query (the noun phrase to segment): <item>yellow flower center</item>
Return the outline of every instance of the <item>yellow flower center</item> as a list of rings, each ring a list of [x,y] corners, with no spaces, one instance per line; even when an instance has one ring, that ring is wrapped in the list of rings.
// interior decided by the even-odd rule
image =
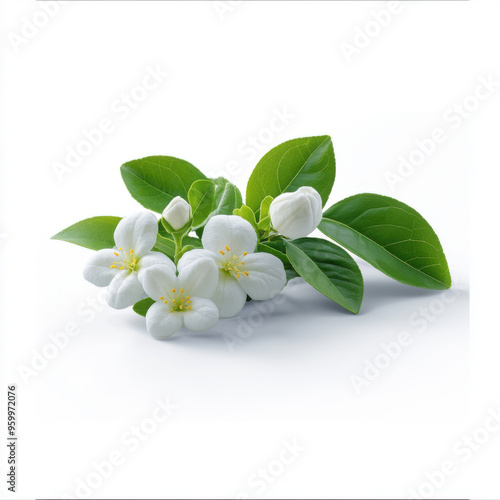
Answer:
[[[168,298],[164,297],[159,298],[166,304],[170,306],[170,313],[179,312],[184,312],[192,309],[190,297],[188,294],[185,298],[184,295],[184,289],[180,289],[178,292],[176,289],[172,289],[170,293]]]
[[[222,265],[222,270],[239,279],[243,275],[248,277],[250,273],[243,269],[245,265],[244,258],[249,252],[243,252],[243,254],[239,256],[233,254],[231,258],[231,251],[229,246],[225,245],[223,250],[219,250],[219,253],[223,256]]]
[[[113,264],[109,267],[114,268],[119,270],[136,271],[137,264],[138,260],[134,254],[134,250],[132,249],[128,252],[124,251],[121,247],[113,253],[117,256],[117,260],[113,262]]]

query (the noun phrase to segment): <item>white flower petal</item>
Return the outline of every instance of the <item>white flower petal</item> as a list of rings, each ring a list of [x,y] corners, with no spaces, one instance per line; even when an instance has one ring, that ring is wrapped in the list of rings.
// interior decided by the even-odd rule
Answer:
[[[280,259],[270,254],[262,252],[246,256],[244,269],[249,275],[241,274],[239,279],[237,279],[238,283],[245,292],[254,300],[266,300],[272,298],[280,293],[286,284],[286,273],[283,264]]]
[[[298,191],[305,193],[308,195],[312,210],[313,222],[313,226],[316,228],[321,221],[322,217],[322,201],[321,197],[317,191],[313,188],[309,186],[302,186]]]
[[[201,297],[206,298],[210,298],[216,289],[218,280],[218,269],[213,259],[208,257],[204,257],[193,261],[188,265],[182,265],[178,275],[179,283],[179,287],[185,290],[186,295]]]
[[[117,247],[122,247],[126,253],[132,250],[139,257],[144,255],[150,251],[155,244],[158,230],[158,223],[156,217],[152,212],[146,211],[142,211],[127,216],[120,221],[117,226],[114,233],[114,237]]]
[[[192,210],[190,205],[184,199],[177,195],[167,206],[164,210],[162,214],[163,217],[166,221],[173,229],[177,231],[183,227],[188,223],[192,216]]]
[[[118,272],[113,279],[110,284],[107,291],[107,301],[110,306],[116,309],[122,309],[131,306],[140,300],[146,297],[146,295],[142,286],[138,279],[137,273],[131,271],[123,270]]]
[[[146,323],[147,329],[151,336],[158,339],[162,339],[167,338],[179,331],[183,324],[183,317],[184,313],[170,312],[170,307],[161,302],[157,302],[149,308],[146,314]]]
[[[202,258],[210,258],[215,261],[218,266],[220,265],[222,256],[220,254],[216,254],[208,250],[200,249],[194,249],[185,253],[178,262],[177,267],[179,274],[183,269],[183,268],[188,266]]]
[[[247,294],[239,285],[238,280],[227,273],[227,272],[220,270],[219,273],[219,279],[217,287],[211,299],[217,306],[219,310],[219,314],[221,318],[226,318],[233,317],[241,311],[246,302]]]
[[[86,280],[95,285],[101,287],[108,286],[112,280],[118,273],[118,269],[110,267],[117,258],[112,249],[103,249],[96,252],[88,261],[84,268],[83,275]]]
[[[321,220],[322,216],[322,201],[320,195],[314,188],[307,186],[303,186],[296,191],[291,193],[284,193],[280,195],[272,201],[269,212],[272,224],[275,229],[283,235],[293,239],[307,236],[315,229]]]
[[[219,317],[219,312],[217,306],[209,299],[197,297],[193,297],[191,300],[192,309],[183,313],[183,318],[185,327],[193,331],[201,331],[214,327],[218,321]]]
[[[220,250],[226,252],[225,246],[228,245],[230,254],[241,255],[245,252],[250,253],[254,252],[257,242],[257,236],[255,230],[249,222],[239,216],[231,215],[218,215],[211,218],[203,230],[202,241],[204,248],[218,254]]]
[[[140,276],[142,284],[147,295],[156,301],[162,300],[161,297],[170,297],[172,289],[178,289],[179,281],[174,271],[169,267],[162,265],[157,265],[146,268]]]
[[[172,260],[161,252],[152,251],[141,257],[138,263],[137,267],[139,280],[142,282],[142,276],[146,269],[154,265],[160,265],[165,266],[171,270],[175,273],[176,271],[175,265]]]

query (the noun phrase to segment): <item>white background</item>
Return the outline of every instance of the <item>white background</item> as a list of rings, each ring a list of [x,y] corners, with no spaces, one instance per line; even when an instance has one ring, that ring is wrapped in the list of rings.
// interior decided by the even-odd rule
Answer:
[[[16,495],[8,494],[2,478],[1,492],[7,498],[54,498],[91,495],[95,498],[234,498],[244,495],[254,498],[410,497],[412,488],[434,498],[466,497],[499,498],[500,433],[479,431],[491,411],[499,412],[498,375],[497,194],[499,86],[463,121],[451,121],[449,110],[473,95],[482,78],[500,82],[498,20],[500,5],[494,2],[402,2],[385,27],[373,26],[374,14],[388,9],[388,2],[70,2],[56,7],[43,27],[26,28],[32,21],[45,22],[41,2],[5,0],[1,6],[1,103],[2,363],[4,384],[18,384],[19,486]],[[248,305],[238,318],[223,321],[203,335],[184,331],[164,343],[149,338],[142,318],[129,311],[114,311],[98,302],[98,290],[83,280],[80,272],[91,251],[48,239],[65,226],[94,215],[125,215],[138,207],[120,180],[119,165],[127,160],[159,153],[187,159],[209,176],[226,175],[242,189],[259,156],[287,138],[331,134],[337,159],[337,179],[328,204],[363,190],[394,196],[416,208],[435,227],[447,255],[455,286],[447,293],[406,288],[361,262],[366,294],[359,316],[347,313],[305,284],[293,281],[283,294],[284,300],[259,313],[259,304]],[[392,187],[386,176],[438,127],[447,137],[415,170]],[[113,129],[75,168],[58,175],[54,167],[104,119],[112,120]],[[352,380],[404,331],[412,340],[380,374],[358,392]],[[121,437],[153,416],[157,398],[168,398],[179,407],[134,450]],[[127,111],[119,101],[143,81],[150,67],[169,74],[143,98]],[[45,363],[36,360],[57,333],[76,325],[79,333]],[[124,459],[106,479],[95,479],[93,462],[102,462],[118,451]],[[422,484],[448,460],[455,470],[436,487]],[[349,58],[344,51],[369,24],[375,34]],[[486,441],[468,456],[460,441],[473,433]],[[285,442],[299,444],[298,457],[280,466]],[[268,133],[274,115],[284,112],[289,117],[279,131]],[[271,482],[255,483],[255,474],[269,467]],[[76,489],[93,474],[98,488]],[[36,373],[23,377],[19,371],[36,363]],[[252,150],[248,137],[262,137]],[[5,471],[5,448],[2,442],[1,467]],[[469,282],[472,287],[469,337]]]

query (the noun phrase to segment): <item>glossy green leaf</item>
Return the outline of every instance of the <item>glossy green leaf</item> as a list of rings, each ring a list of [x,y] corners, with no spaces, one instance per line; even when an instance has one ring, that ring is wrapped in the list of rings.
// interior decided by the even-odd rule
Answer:
[[[226,179],[222,177],[219,177],[213,180],[215,184],[215,207],[213,215],[229,215],[233,214],[234,209],[241,207],[242,203],[242,196],[240,191],[237,186],[236,186]]]
[[[168,156],[151,156],[124,163],[121,167],[121,175],[132,197],[145,207],[158,213],[162,213],[164,209],[173,198],[177,196],[187,199],[189,190],[194,181],[207,178],[204,174],[187,161]]]
[[[301,277],[319,291],[351,312],[358,313],[362,302],[364,287],[362,275],[357,264],[346,251],[329,241],[317,238],[303,238],[294,240],[285,240],[287,255],[295,270],[299,273]]]
[[[332,142],[330,136],[318,136],[291,140],[281,144],[270,151],[261,159],[253,171],[248,181],[246,195],[246,204],[252,208],[256,214],[260,211],[260,204],[268,195],[274,197],[286,192],[292,192],[303,186],[311,186],[319,192],[324,205],[327,201],[333,185],[335,176],[335,160]]]
[[[283,239],[277,239],[275,240],[262,242],[257,244],[257,251],[269,253],[280,259],[283,263],[287,276],[287,280],[289,280],[298,276],[299,276],[292,266],[286,254],[286,248],[285,243]]]
[[[159,251],[163,253],[173,260],[175,255],[175,244],[170,234],[166,233],[157,235],[157,240],[154,248],[152,249],[155,251]],[[202,248],[202,244],[200,239],[195,237],[189,236],[183,236],[183,246],[189,246],[193,248]]]
[[[269,216],[269,212],[270,206],[274,198],[273,197],[268,195],[262,201],[260,205],[260,219],[258,220],[263,220]]]
[[[107,248],[112,248],[115,246],[114,237],[114,232],[121,218],[112,216],[98,216],[83,220],[72,225],[53,236],[51,239],[65,241],[94,250],[99,250]]]
[[[146,298],[141,300],[134,304],[133,309],[136,313],[144,317],[149,309],[155,302],[154,300],[148,297]]]
[[[248,221],[253,227],[258,234],[258,229],[255,214],[251,208],[246,205],[242,205],[241,207],[234,210],[232,214],[237,215]]]
[[[153,249],[154,251],[158,251],[163,253],[173,260],[175,255],[175,244],[173,240],[169,238],[162,236],[158,233],[156,243]]]
[[[192,227],[195,229],[204,224],[214,209],[215,201],[215,185],[213,181],[209,180],[198,180],[193,183],[188,192],[188,200],[191,206],[193,219],[192,222]]]
[[[432,289],[448,289],[451,285],[451,279],[447,262],[437,235],[429,224],[417,211],[396,199],[376,194],[365,193],[346,198],[326,210],[319,228],[323,233],[368,262],[381,271],[396,280],[408,285]]]
[[[270,231],[271,227],[271,221],[270,216],[266,216],[268,217],[262,218],[262,216],[257,225],[259,230],[263,232],[263,233],[267,233]]]

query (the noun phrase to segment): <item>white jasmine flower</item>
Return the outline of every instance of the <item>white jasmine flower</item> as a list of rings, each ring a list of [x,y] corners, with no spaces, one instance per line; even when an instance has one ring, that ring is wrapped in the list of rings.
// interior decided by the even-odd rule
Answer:
[[[192,250],[183,256],[185,264],[207,257],[215,262],[219,270],[219,280],[215,292],[211,298],[219,309],[220,317],[231,317],[240,312],[246,302],[247,294],[254,300],[266,300],[272,298],[282,291],[286,283],[286,273],[282,262],[276,257],[267,253],[254,253],[257,242],[257,234],[249,222],[238,216],[230,215],[218,215],[211,218],[204,229],[202,237],[203,249]]]
[[[164,210],[162,216],[173,229],[177,231],[183,227],[188,223],[192,216],[192,212],[191,207],[184,199],[179,196],[177,196],[170,202]]]
[[[114,233],[114,238],[116,245],[113,249],[103,249],[96,252],[86,265],[84,269],[84,278],[95,285],[101,287],[108,286],[107,301],[110,306],[117,309],[123,309],[146,297],[139,279],[144,270],[153,265],[165,265],[176,270],[173,262],[166,256],[159,252],[151,251],[156,242],[158,227],[156,216],[152,212],[142,211],[123,218],[118,224]]]
[[[192,252],[187,252],[178,262],[179,275],[176,277],[175,268],[160,265],[148,268],[140,277],[145,291],[156,302],[149,309],[146,315],[146,323],[148,331],[154,338],[168,338],[177,332],[183,325],[187,328],[194,331],[201,331],[214,327],[219,318],[219,311],[213,301],[209,299],[216,289],[218,280],[218,270],[213,260],[209,258],[203,258],[192,260],[188,255]]]
[[[315,230],[322,218],[322,201],[320,195],[314,188],[307,186],[303,186],[294,192],[281,194],[273,200],[270,206],[269,213],[272,225],[274,229],[287,238],[293,239],[305,237]]]

